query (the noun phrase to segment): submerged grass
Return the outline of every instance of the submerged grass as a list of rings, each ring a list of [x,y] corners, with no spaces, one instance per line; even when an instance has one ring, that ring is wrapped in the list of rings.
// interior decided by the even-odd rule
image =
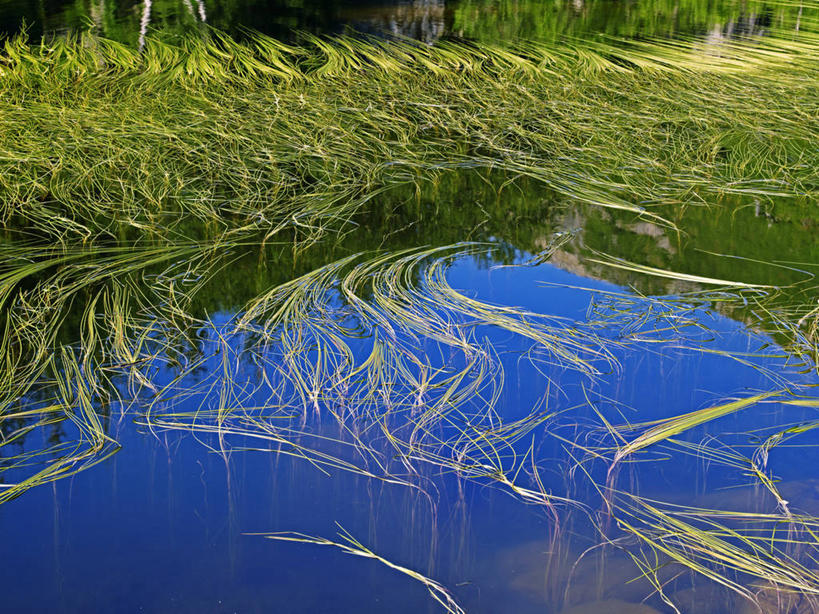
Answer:
[[[696,437],[716,419],[743,411],[776,393],[763,393],[655,422],[633,439],[588,399],[591,412],[584,422],[551,404],[569,374],[589,387],[618,372],[623,352],[680,351],[710,353],[756,368],[778,384],[782,402],[810,409],[815,401],[800,376],[815,373],[819,344],[816,302],[782,309],[773,286],[675,272],[594,253],[585,262],[710,288],[671,298],[595,291],[585,323],[478,300],[448,283],[447,266],[457,258],[485,253],[492,247],[472,244],[351,254],[262,289],[235,316],[220,324],[190,308],[197,292],[239,252],[254,252],[279,240],[297,259],[318,240],[356,230],[352,215],[389,187],[447,180],[451,168],[490,168],[543,183],[569,203],[581,202],[671,226],[672,213],[689,205],[717,206],[724,194],[798,202],[816,200],[819,162],[819,39],[809,26],[796,36],[709,44],[702,41],[609,41],[559,46],[520,42],[508,48],[449,41],[430,48],[405,41],[307,38],[296,48],[256,34],[240,44],[213,30],[204,39],[149,40],[141,53],[93,36],[31,44],[21,37],[5,41],[0,67],[0,218],[9,235],[0,245],[0,454],[0,503],[100,462],[118,447],[106,422],[117,410],[156,434],[163,430],[190,432],[227,462],[233,451],[260,450],[299,457],[323,472],[344,471],[411,489],[435,516],[442,499],[437,484],[446,477],[467,484],[497,487],[522,503],[541,507],[558,527],[567,509],[594,523],[604,543],[626,543],[609,531],[609,520],[639,545],[629,550],[649,576],[659,554],[754,600],[753,581],[815,595],[816,519],[793,512],[777,488],[766,454],[784,439],[810,431],[811,424],[779,425],[746,456],[712,436],[700,443],[676,436]],[[777,512],[742,515],[661,504],[620,488],[614,466],[631,469],[660,447],[742,473],[776,499]],[[789,340],[773,368],[767,354],[713,351],[703,309],[751,305],[756,329]],[[529,344],[519,358],[543,376],[544,397],[513,419],[500,406],[505,383],[502,351],[483,334],[499,330]],[[566,476],[583,476],[600,495],[600,521],[578,491],[556,489],[545,477],[554,463],[540,455],[550,437],[567,446]],[[346,534],[340,542],[294,534],[272,536],[339,547],[375,559],[423,583],[447,610],[462,611],[442,585],[409,568],[392,564]],[[73,442],[49,442],[46,433],[57,422],[73,424]],[[572,233],[558,236],[527,264],[549,261]]]
[[[434,47],[394,41],[306,38],[302,47],[291,47],[257,34],[240,44],[217,32],[173,44],[152,39],[142,53],[89,35],[32,45],[22,37],[6,40],[0,66],[0,219],[58,237],[116,235],[118,226],[130,226],[141,232],[182,232],[191,218],[225,232],[263,231],[272,237],[287,228],[311,238],[339,225],[380,190],[392,185],[417,182],[451,168],[491,168],[534,178],[570,199],[662,219],[664,206],[712,203],[727,194],[814,199],[817,189],[817,40],[806,28],[796,36],[720,43],[712,49],[698,41],[582,43],[562,47],[523,42],[508,48],[451,41]]]

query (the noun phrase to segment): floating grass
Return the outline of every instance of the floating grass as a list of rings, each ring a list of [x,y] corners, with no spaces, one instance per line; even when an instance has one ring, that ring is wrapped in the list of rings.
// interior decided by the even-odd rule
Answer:
[[[186,39],[177,45],[150,39],[142,53],[90,36],[31,44],[21,37],[6,40],[0,82],[2,96],[0,212],[4,221],[18,220],[48,236],[89,237],[115,233],[116,224],[145,231],[184,231],[191,219],[231,233],[261,231],[273,237],[287,229],[312,238],[337,228],[381,190],[454,168],[492,168],[535,179],[569,199],[661,220],[668,214],[662,206],[711,203],[728,194],[807,199],[815,194],[816,40],[809,30],[787,40],[764,38],[754,45],[721,43],[717,56],[702,52],[694,41],[554,46],[528,43],[506,49],[463,43],[446,43],[435,47],[377,40],[307,38],[303,47],[291,47],[257,34],[240,44],[214,31],[207,39]]]
[[[517,419],[506,418],[499,405],[505,379],[500,352],[475,332],[485,327],[504,331],[533,346],[521,358],[531,360],[558,389],[569,371],[591,385],[619,369],[618,355],[662,344],[709,352],[710,332],[696,317],[697,304],[714,296],[726,301],[738,289],[700,291],[687,297],[653,298],[606,292],[590,307],[587,322],[571,321],[467,296],[448,282],[447,265],[456,259],[481,254],[492,246],[471,244],[347,256],[262,292],[234,317],[220,324],[187,313],[188,302],[237,246],[225,242],[202,246],[182,245],[155,253],[148,247],[140,264],[137,255],[100,252],[98,275],[87,275],[89,262],[65,260],[58,272],[29,288],[9,289],[10,316],[24,317],[16,297],[37,297],[56,280],[65,302],[89,290],[78,326],[79,346],[60,348],[59,361],[46,361],[33,382],[31,372],[19,373],[0,424],[25,424],[2,431],[9,444],[58,420],[69,420],[78,429],[75,444],[4,457],[4,474],[23,476],[3,489],[1,501],[10,500],[32,487],[70,475],[105,459],[118,445],[105,426],[99,403],[109,399],[155,436],[167,431],[190,433],[226,460],[239,451],[293,456],[326,473],[341,471],[414,492],[430,511],[441,504],[436,483],[445,476],[502,490],[521,503],[543,508],[551,518],[561,519],[567,509],[590,515],[588,498],[545,484],[540,446],[560,429],[573,428],[575,449],[615,464],[638,458],[645,450],[665,444],[748,474],[783,504],[778,518],[809,536],[814,520],[793,513],[760,460],[707,453],[701,445],[686,446],[675,437],[718,418],[747,410],[776,393],[768,393],[667,419],[631,439],[622,430],[613,449],[581,444],[577,423],[546,396]],[[763,565],[752,562],[774,523],[759,515],[753,535],[733,534],[734,514],[709,516],[706,529],[674,523],[681,534],[672,539],[663,531],[671,516],[656,517],[658,508],[634,497],[629,504],[609,499],[609,511],[620,530],[637,537],[642,546],[747,596],[752,596],[742,573],[802,591],[812,580],[798,559],[786,560],[785,544]],[[41,400],[27,397],[34,384],[52,395]],[[174,377],[160,383],[154,374],[171,365]],[[610,436],[615,429],[599,410],[589,417],[603,421]],[[150,281],[149,290],[135,290],[134,275]],[[44,355],[57,340],[56,328],[41,346]],[[150,276],[145,268],[170,262]],[[774,435],[762,449],[771,450],[778,441]],[[789,538],[795,545],[808,543],[799,536]],[[758,288],[741,289],[753,297]]]
[[[618,450],[614,457],[615,464],[637,451],[644,448],[662,441],[705,423],[744,409],[761,401],[781,393],[780,391],[762,393],[737,400],[666,419],[652,426],[640,435],[627,443]]]
[[[327,545],[336,547],[349,554],[375,560],[423,584],[428,590],[433,598],[450,614],[464,614],[464,610],[460,607],[455,599],[446,588],[439,583],[413,570],[397,564],[378,555],[355,539],[347,532],[341,529],[339,536],[342,541],[338,542],[324,538],[314,537],[296,533],[280,533],[263,535],[269,539],[305,543],[319,545]]]
[[[572,513],[592,525],[601,543],[625,547],[648,576],[662,557],[753,600],[753,583],[767,583],[814,598],[815,520],[785,498],[769,463],[768,453],[816,426],[813,421],[780,420],[739,453],[738,434],[721,433],[691,442],[707,425],[776,398],[810,411],[819,344],[815,292],[803,282],[799,301],[780,301],[780,288],[748,278],[693,273],[597,252],[575,231],[538,238],[542,250],[524,261],[530,267],[558,260],[682,284],[687,292],[655,297],[614,290],[589,290],[586,318],[571,319],[479,299],[449,282],[449,266],[460,259],[489,260],[504,245],[472,243],[378,249],[332,251],[365,220],[378,198],[399,188],[417,189],[398,206],[408,228],[418,221],[423,186],[449,181],[457,170],[499,172],[502,180],[487,185],[497,200],[525,181],[548,189],[556,204],[591,206],[613,229],[623,220],[653,236],[686,236],[684,210],[693,205],[712,213],[729,194],[753,203],[815,201],[817,189],[817,38],[809,27],[795,36],[705,45],[701,40],[600,41],[560,45],[520,42],[505,48],[451,40],[431,48],[406,41],[306,37],[298,48],[253,33],[241,44],[215,31],[173,43],[149,38],[140,52],[88,35],[33,44],[20,37],[6,41],[0,63],[0,219],[8,235],[0,245],[0,310],[4,334],[0,343],[0,503],[97,464],[118,449],[108,421],[115,410],[154,436],[166,431],[189,433],[227,463],[235,452],[262,452],[294,456],[327,475],[341,471],[412,492],[435,515],[447,481],[497,489],[563,527]],[[623,355],[683,352],[742,364],[773,381],[779,389],[625,428],[594,401],[589,389],[621,374]],[[638,474],[658,449],[673,458],[698,458],[760,487],[778,508],[748,515],[665,504],[622,489],[611,467]],[[219,270],[226,284],[237,252],[265,262],[273,246],[290,255],[277,281],[261,283],[224,319],[192,306]],[[501,406],[511,358],[489,335],[501,332],[522,348],[513,359],[535,372],[543,396],[511,418]],[[769,352],[720,350],[703,314],[739,313],[760,345],[780,343]],[[462,611],[444,586],[404,566],[396,566],[345,533],[340,542],[282,533],[276,538],[330,545],[379,561],[423,583],[443,608]],[[37,446],[30,442],[58,423],[72,426],[72,441]],[[562,406],[567,380],[582,388],[581,405]],[[555,440],[568,453],[558,461],[544,455]]]

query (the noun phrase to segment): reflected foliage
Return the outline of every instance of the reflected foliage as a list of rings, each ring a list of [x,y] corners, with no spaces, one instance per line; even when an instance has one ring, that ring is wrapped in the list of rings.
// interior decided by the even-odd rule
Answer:
[[[816,20],[816,6],[763,2],[715,2],[696,0],[643,0],[619,2],[608,0],[575,0],[568,2],[548,2],[508,0],[462,0],[454,6],[453,30],[457,35],[480,41],[508,41],[517,38],[552,42],[574,37],[603,36],[626,37],[670,37],[692,35],[708,37],[745,37],[762,36],[774,29],[795,31],[804,25],[803,20]]]
[[[338,34],[348,31],[406,37],[429,43],[454,36],[482,42],[506,42],[517,39],[553,42],[567,39],[606,36],[642,38],[649,37],[700,36],[709,38],[766,36],[772,30],[796,31],[817,20],[815,4],[754,1],[652,0],[560,0],[546,3],[532,0],[401,0],[385,3],[357,2],[341,4],[323,0],[150,0],[148,24],[151,31],[177,36],[198,30],[204,22],[240,38],[247,27],[284,40],[295,40],[294,32],[301,31],[319,34]],[[58,0],[45,4],[19,0],[5,0],[0,5],[0,32],[14,34],[26,22],[33,37],[52,32],[80,31],[90,28],[98,35],[131,45],[136,45],[145,13],[145,3],[128,0],[79,0],[68,3]]]

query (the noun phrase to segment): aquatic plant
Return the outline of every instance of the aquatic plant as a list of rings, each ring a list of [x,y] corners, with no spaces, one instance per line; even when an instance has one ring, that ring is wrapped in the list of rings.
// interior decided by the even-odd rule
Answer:
[[[189,433],[228,464],[235,453],[254,451],[297,457],[322,473],[346,472],[409,491],[436,519],[445,480],[454,480],[460,497],[469,484],[498,490],[547,514],[555,537],[575,522],[593,530],[599,544],[624,550],[665,600],[660,569],[670,561],[754,600],[753,582],[815,595],[816,519],[783,496],[767,454],[785,441],[811,431],[813,424],[776,416],[749,434],[711,428],[766,403],[813,408],[819,321],[813,288],[804,280],[797,288],[642,263],[583,244],[583,234],[570,227],[532,242],[530,258],[505,258],[520,267],[571,257],[586,271],[613,271],[635,285],[635,292],[589,290],[586,319],[572,319],[475,298],[449,281],[449,264],[512,249],[498,242],[386,248],[383,234],[365,249],[344,250],[344,237],[361,235],[367,215],[394,215],[410,227],[419,221],[423,191],[466,170],[496,198],[525,184],[549,187],[546,209],[567,204],[604,213],[610,230],[623,218],[684,237],[689,205],[712,213],[726,195],[803,206],[817,197],[817,35],[808,27],[797,36],[705,46],[701,41],[600,41],[561,46],[521,42],[509,48],[450,41],[431,48],[404,41],[310,38],[298,48],[255,34],[241,44],[215,31],[174,44],[150,39],[141,53],[93,36],[29,44],[23,37],[7,41],[0,65],[0,212],[6,236],[0,246],[1,503],[101,462],[118,449],[112,423],[132,418],[151,435]],[[666,351],[711,356],[754,369],[770,387],[696,407],[668,408],[668,418],[647,425],[618,406],[602,407],[589,391],[617,375],[625,354]],[[772,511],[714,510],[651,500],[636,492],[641,470],[661,454],[710,463],[761,489]],[[266,264],[273,250],[284,263],[224,318],[193,306],[223,270],[244,255]],[[424,584],[446,609],[460,611],[451,594],[429,575],[395,564],[345,533],[341,542],[290,534],[276,536],[333,546],[380,561]],[[759,351],[719,350],[704,314],[737,313],[754,333]],[[541,400],[512,417],[501,406],[508,365],[535,373]],[[640,295],[635,280],[646,277],[680,285],[670,297]],[[492,336],[501,333],[526,348],[512,358]],[[570,385],[581,391],[577,406],[556,404]],[[67,440],[51,441],[48,432],[57,423],[70,425]],[[405,189],[389,214],[371,208]],[[559,463],[543,455],[552,443],[567,454]]]
[[[152,39],[142,53],[88,35],[31,45],[22,37],[6,41],[0,81],[2,96],[0,218],[51,236],[95,237],[129,225],[142,231],[174,228],[191,217],[233,234],[258,230],[272,237],[286,230],[314,238],[340,224],[382,190],[397,184],[413,184],[453,168],[488,168],[533,178],[567,198],[662,220],[675,207],[712,203],[729,194],[800,199],[815,197],[816,63],[814,34],[806,29],[795,38],[721,44],[712,51],[695,41],[584,43],[560,48],[525,42],[509,49],[458,42],[429,47],[409,43],[309,38],[302,47],[291,47],[256,34],[244,45],[212,31],[208,39],[186,38],[177,45]]]

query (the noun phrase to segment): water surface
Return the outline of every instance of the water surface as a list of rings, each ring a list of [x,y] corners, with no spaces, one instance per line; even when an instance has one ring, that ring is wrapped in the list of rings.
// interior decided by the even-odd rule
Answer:
[[[561,191],[512,172],[433,168],[430,181],[397,179],[332,228],[310,228],[294,215],[292,227],[266,235],[263,216],[232,236],[230,213],[205,222],[191,215],[172,220],[136,215],[130,226],[105,223],[99,237],[54,244],[34,219],[4,219],[0,261],[4,388],[0,393],[0,553],[8,564],[2,606],[9,612],[439,612],[499,612],[742,613],[757,611],[748,596],[773,612],[815,612],[818,487],[816,271],[819,261],[816,203],[793,190],[789,198],[751,187],[709,191],[703,178],[684,205],[597,207],[570,197],[572,185],[597,185],[600,178],[565,155]],[[817,14],[799,3],[584,0],[552,3],[473,0],[399,3],[165,1],[40,3],[0,0],[0,31],[14,34],[25,21],[34,40],[86,29],[138,48],[142,37],[208,36],[207,24],[242,39],[250,28],[293,42],[305,33],[409,37],[433,45],[457,39],[503,45],[523,38],[582,51],[595,42],[693,39],[706,56],[728,40],[747,50],[766,40],[796,41]],[[644,438],[680,415],[694,420],[646,444]],[[697,422],[696,410],[728,407],[721,415]],[[47,351],[25,363],[43,336]],[[696,118],[682,118],[679,129],[696,129]]]
[[[712,41],[723,39],[766,36],[773,30],[797,31],[817,15],[812,4],[754,1],[719,0],[715,2],[695,0],[570,0],[554,2],[495,0],[426,0],[383,2],[308,0],[242,0],[238,3],[216,0],[115,0],[35,3],[24,0],[1,0],[0,5],[0,31],[14,35],[24,23],[32,36],[90,29],[105,37],[135,45],[142,30],[170,35],[199,30],[205,24],[241,37],[244,29],[257,30],[283,40],[295,40],[297,31],[323,34],[364,33],[386,36],[408,37],[431,44],[439,40],[454,37],[485,42],[509,42],[517,39],[556,42],[575,38],[616,37],[666,37],[695,36]]]
[[[480,182],[462,178],[457,198],[413,226],[387,215],[384,227],[405,228],[386,239],[377,217],[331,249],[310,249],[296,257],[272,245],[235,260],[202,287],[185,342],[160,320],[150,320],[144,350],[150,358],[136,369],[106,360],[116,394],[97,407],[105,432],[122,447],[115,455],[71,477],[36,488],[0,507],[6,537],[1,549],[11,565],[5,602],[10,611],[418,612],[438,610],[424,585],[371,559],[349,556],[335,547],[268,540],[262,534],[293,532],[339,541],[346,533],[383,558],[441,582],[467,612],[558,612],[596,599],[609,611],[673,611],[639,575],[640,545],[606,517],[609,495],[625,507],[631,494],[662,502],[664,509],[690,505],[752,513],[777,513],[777,502],[750,477],[744,464],[769,434],[815,420],[815,408],[780,403],[818,383],[780,345],[751,306],[761,290],[709,291],[705,285],[639,274],[605,264],[604,252],[698,274],[797,286],[809,273],[758,261],[781,242],[805,248],[793,260],[817,259],[803,225],[772,219],[747,206],[699,220],[690,239],[645,222],[558,203],[525,190],[494,213]],[[730,400],[788,388],[784,393],[681,434],[678,440],[652,447],[611,474],[612,425],[651,422]],[[809,432],[771,451],[765,469],[781,481],[780,490],[801,514],[819,511],[813,461],[816,437]],[[740,612],[736,595],[663,559],[660,574],[674,603],[710,603],[710,612]],[[8,484],[28,473],[24,454],[78,438],[75,423],[45,424],[6,446]],[[297,286],[310,291],[293,321],[275,324],[268,319]],[[458,220],[459,202],[485,202],[487,218],[470,228]],[[270,288],[329,265],[323,281],[301,283],[271,300]],[[738,241],[733,262],[714,254],[709,239],[730,232]],[[43,406],[56,391],[45,381],[20,402],[22,408]],[[84,315],[76,312],[63,327],[66,342],[82,335]],[[352,300],[338,283],[365,269]],[[519,324],[533,325],[553,341],[537,342]],[[524,421],[496,440],[479,439],[517,421]],[[430,310],[418,321],[396,315],[419,307]],[[446,303],[449,287],[475,302]],[[777,299],[781,306],[800,299],[796,290]],[[424,237],[440,246],[432,251],[416,247]],[[596,232],[602,214],[614,232]],[[764,238],[750,248],[742,233]],[[446,246],[464,235],[474,241]],[[622,493],[602,496],[604,485]],[[715,455],[731,451],[734,463]],[[731,573],[740,585],[752,579]],[[615,545],[598,547],[605,536]]]

